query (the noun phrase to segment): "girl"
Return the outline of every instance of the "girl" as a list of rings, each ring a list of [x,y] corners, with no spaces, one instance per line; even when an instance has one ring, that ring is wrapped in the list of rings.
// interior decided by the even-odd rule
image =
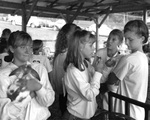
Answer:
[[[118,29],[115,29],[111,31],[108,37],[108,39],[106,43],[106,47],[104,48],[99,49],[96,53],[95,58],[93,64],[94,66],[95,62],[96,58],[97,60],[97,56],[102,58],[101,59],[103,60],[104,68],[102,73],[101,84],[102,82],[101,90],[102,94],[101,92],[99,96],[99,97],[96,98],[100,98],[102,97],[103,104],[102,104],[98,102],[100,107],[103,105],[103,108],[107,110],[108,110],[108,97],[107,93],[103,94],[102,93],[103,93],[104,89],[106,89],[105,83],[107,80],[108,75],[116,65],[118,61],[122,56],[122,55],[119,50],[119,48],[123,42],[123,35],[122,31]],[[97,99],[98,101],[100,100],[98,99]]]
[[[59,110],[61,110],[60,117],[64,112],[65,110],[66,112],[66,97],[63,96],[62,82],[62,78],[63,78],[65,72],[63,68],[64,59],[66,58],[66,54],[68,49],[68,42],[70,39],[70,38],[74,32],[75,32],[77,28],[78,30],[78,26],[72,23],[68,23],[66,24],[62,27],[58,33],[55,46],[55,50],[53,62],[53,68],[52,72],[49,73],[50,77],[50,80],[52,84],[54,90],[56,94],[55,93],[55,98],[56,98],[54,103],[52,107],[54,107],[58,110],[56,113],[57,118],[59,114],[58,113]],[[53,108],[52,109],[52,111],[54,111]],[[59,107],[56,108],[56,106],[57,106]]]
[[[54,99],[54,92],[49,81],[48,76],[46,69],[42,65],[38,64],[31,64],[28,62],[30,55],[31,57],[32,49],[32,40],[30,36],[30,35],[25,32],[21,31],[15,31],[17,32],[12,32],[9,38],[8,43],[10,51],[13,53],[13,59],[11,63],[5,68],[0,71],[0,119],[3,120],[46,120],[50,115],[50,111],[49,113],[48,106],[49,106],[53,103]],[[18,85],[25,89],[23,90],[27,90],[31,93],[25,98],[18,102],[13,102],[9,97],[8,99],[7,93],[9,86],[15,82],[16,80],[16,76],[12,77],[13,76],[9,76],[11,72],[17,68],[23,65],[31,65],[32,68],[39,74],[40,80],[40,81],[32,77],[27,79],[30,79],[28,80],[23,80],[23,79],[18,82]]]
[[[112,73],[108,76],[108,80],[107,84],[109,85],[118,84],[118,86],[117,93],[122,95],[145,103],[147,95],[148,77],[148,60],[146,56],[143,52],[143,44],[147,43],[149,34],[148,29],[145,23],[141,20],[132,20],[134,21],[130,21],[125,25],[124,29],[124,33],[126,45],[127,45],[129,50],[131,50],[131,53],[121,58],[117,65],[114,69]],[[136,106],[135,106],[131,104],[130,109],[130,116],[136,119],[137,120],[144,120],[144,109],[140,107]],[[124,108],[125,107],[123,102],[122,102],[117,99],[115,99],[114,111],[116,112],[125,113]]]
[[[1,38],[5,38],[6,40],[7,42],[11,33],[11,30],[8,28],[6,28],[2,31]]]
[[[33,54],[30,60],[30,61],[34,63],[35,62],[39,63],[44,65],[47,70],[48,73],[52,71],[52,67],[50,63],[50,60],[47,58],[48,57],[42,54],[43,50],[43,41],[41,40],[33,40]]]
[[[94,49],[93,44],[96,40],[94,35],[87,31],[83,30],[81,31],[76,31],[73,35],[72,40],[71,38],[69,42],[67,55],[65,60],[64,69],[66,72],[64,78],[64,82],[67,93],[67,110],[64,115],[63,118],[65,120],[78,120],[76,119],[84,120],[88,120],[94,115],[97,108],[96,97],[98,95],[100,86],[100,79],[102,75],[101,73],[102,71],[103,65],[101,59],[96,62],[95,72],[90,68],[91,66],[87,59],[91,59],[92,55],[93,57]]]
[[[104,64],[105,64],[103,72],[103,75],[101,79],[101,83],[102,83],[106,82],[107,78],[108,75],[112,68],[115,67],[115,66],[117,62],[120,58],[122,55],[120,53],[119,48],[123,42],[123,35],[122,31],[118,29],[115,29],[111,31],[108,37],[108,39],[106,43],[106,47],[104,48],[99,49],[96,53],[96,55],[94,60],[93,65],[95,64],[95,60],[97,59],[96,57],[99,56],[97,57],[101,57],[101,59],[103,59]]]

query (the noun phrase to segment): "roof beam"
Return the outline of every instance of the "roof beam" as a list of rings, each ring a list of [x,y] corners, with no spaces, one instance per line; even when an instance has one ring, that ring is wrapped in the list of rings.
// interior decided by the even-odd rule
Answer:
[[[34,0],[32,6],[31,6],[29,14],[26,16],[26,17],[27,22],[30,18],[30,17],[32,14],[37,4],[38,0]]]
[[[137,5],[136,7],[117,7],[116,5],[115,9],[114,7],[110,13],[115,13],[128,12],[139,11],[143,11],[145,9],[150,10],[150,6],[146,6],[145,4],[145,6],[141,6]]]
[[[52,8],[48,9],[44,7],[36,6],[34,10],[35,11],[41,11],[55,13],[69,14],[73,15],[77,13],[76,12],[67,10],[55,9]],[[2,7],[6,6],[5,7],[17,9],[21,9],[22,7],[23,6],[19,3],[15,3],[3,1],[0,1],[0,6]],[[95,15],[87,13],[79,12],[78,15],[81,16],[92,17]],[[31,5],[26,5],[26,9],[29,10],[31,7]]]
[[[74,20],[78,15],[78,14],[82,8],[84,3],[83,1],[78,8],[76,12],[76,14],[74,14],[74,15],[70,20],[69,22],[73,22]]]
[[[55,0],[55,1],[50,3],[50,5],[46,6],[51,8],[55,5],[54,4],[58,3],[56,2],[60,0]]]
[[[26,3],[24,2],[22,2],[22,16],[21,14],[22,18],[22,31],[26,31],[26,27],[28,20],[27,22],[26,15],[26,8],[25,7]]]
[[[66,6],[70,5],[77,4],[85,2],[94,2],[94,0],[75,0],[77,1],[69,2],[62,4],[63,5],[68,5]]]

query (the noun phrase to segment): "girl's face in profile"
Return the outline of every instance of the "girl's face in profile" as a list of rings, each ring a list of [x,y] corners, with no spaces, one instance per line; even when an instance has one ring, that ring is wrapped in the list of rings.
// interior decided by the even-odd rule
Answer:
[[[116,35],[110,35],[107,41],[107,45],[106,43],[108,49],[113,50],[114,50],[118,51],[118,47],[121,43],[121,41],[120,41],[118,36]]]
[[[133,31],[128,31],[124,34],[125,38],[125,42],[128,47],[129,50],[131,50],[131,52],[137,52],[135,51],[141,50],[143,44],[142,43],[144,39],[144,37],[138,35]]]
[[[18,45],[17,47],[13,48],[12,47],[12,51],[14,55],[14,61],[16,64],[20,63],[18,64],[23,64],[27,62],[31,56],[32,54],[32,44],[33,43],[29,42],[25,45]]]
[[[84,58],[90,58],[88,59],[92,58],[92,57],[94,53],[95,48],[94,47],[94,42],[88,42],[82,45],[84,46],[81,48],[81,52]]]

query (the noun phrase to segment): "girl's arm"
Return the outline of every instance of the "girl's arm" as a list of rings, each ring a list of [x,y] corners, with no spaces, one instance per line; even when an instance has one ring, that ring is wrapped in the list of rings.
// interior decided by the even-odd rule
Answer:
[[[46,68],[48,73],[52,71],[52,67],[50,63],[50,60],[46,57],[48,56],[44,56],[45,58],[44,64]]]
[[[42,65],[38,66],[34,69],[39,73],[41,79],[40,80],[40,84],[42,85],[40,89],[37,91],[36,92],[36,99],[38,102],[40,104],[47,107],[51,105],[53,102],[55,98],[55,95],[54,90],[53,90],[49,80],[48,75],[46,68]]]
[[[91,101],[99,94],[100,83],[100,79],[102,75],[101,73],[97,72],[96,71],[93,77],[93,78],[90,79],[92,80],[86,80],[91,78],[84,77],[87,76],[88,76],[86,72],[84,72],[86,71],[82,72],[76,69],[73,70],[69,71],[66,72],[68,72],[65,77],[65,86],[71,90],[70,92],[74,91],[73,92],[78,94],[75,94],[81,97],[81,98],[86,100]]]
[[[107,85],[119,85],[120,80],[119,79],[115,74],[116,73],[112,72],[108,75],[108,80],[106,81]]]
[[[122,81],[129,71],[130,67],[131,67],[130,62],[130,58],[129,61],[127,57],[122,57],[119,61],[115,68],[114,67],[113,72],[110,73],[108,77],[108,79],[106,83],[108,87],[109,90],[113,91],[113,87],[115,90],[116,88],[119,84],[121,80]]]

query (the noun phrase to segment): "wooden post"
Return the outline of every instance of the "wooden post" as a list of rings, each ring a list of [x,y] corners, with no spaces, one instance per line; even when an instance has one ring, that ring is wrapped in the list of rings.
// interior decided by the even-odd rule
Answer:
[[[24,5],[26,5],[23,1],[22,6],[23,6],[22,9],[22,31],[25,31],[26,33],[26,27],[27,23],[26,18],[26,6]]]
[[[146,24],[147,22],[147,9],[144,9],[143,12],[143,20]]]
[[[99,47],[98,48],[99,44],[99,34],[98,27],[99,29],[98,25],[98,21],[99,17],[96,17],[96,22],[95,20],[96,28],[96,53],[97,51]]]

